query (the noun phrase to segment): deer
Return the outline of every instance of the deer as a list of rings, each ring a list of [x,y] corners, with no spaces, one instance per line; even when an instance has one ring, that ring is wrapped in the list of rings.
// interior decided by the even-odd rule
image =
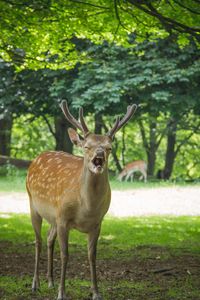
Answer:
[[[145,183],[147,180],[147,165],[145,161],[141,160],[137,160],[132,162],[125,165],[125,166],[118,176],[118,180],[122,181],[125,176],[125,180],[128,180],[130,177],[132,181],[133,179],[134,173],[138,171],[142,174],[140,178],[141,179],[143,178]]]
[[[32,291],[38,290],[40,286],[39,275],[39,263],[42,244],[41,232],[42,220],[45,218],[50,225],[50,229],[47,238],[47,255],[48,259],[47,268],[47,273],[48,287],[54,287],[53,268],[53,254],[55,241],[57,236],[60,250],[61,272],[57,300],[64,300],[69,299],[65,289],[65,281],[66,271],[69,254],[68,249],[69,233],[71,229],[75,229],[88,235],[88,258],[90,267],[92,300],[103,300],[98,288],[96,268],[96,260],[97,244],[100,233],[102,221],[109,208],[111,197],[111,192],[108,175],[108,160],[112,147],[112,142],[117,131],[128,122],[136,111],[137,105],[134,104],[127,107],[127,111],[123,118],[117,117],[113,126],[107,133],[103,135],[92,133],[88,128],[84,119],[82,106],[79,110],[79,118],[76,119],[70,112],[66,100],[63,100],[60,105],[66,119],[76,129],[68,128],[68,134],[73,144],[83,149],[83,157],[78,156],[59,151],[52,151],[44,152],[34,159],[28,170],[26,184],[30,205],[30,213],[33,229],[35,233],[35,265],[32,286]],[[82,135],[77,134],[77,129],[81,131]]]

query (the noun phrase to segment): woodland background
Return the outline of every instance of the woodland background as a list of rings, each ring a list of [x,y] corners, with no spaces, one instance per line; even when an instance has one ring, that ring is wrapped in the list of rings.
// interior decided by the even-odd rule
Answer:
[[[0,56],[0,155],[16,158],[31,160],[42,151],[55,149],[72,152],[72,146],[67,134],[68,123],[62,114],[58,103],[67,98],[72,113],[76,115],[79,107],[83,106],[88,126],[97,133],[106,132],[112,125],[117,115],[123,114],[129,104],[135,103],[139,105],[137,112],[128,126],[118,133],[114,142],[110,167],[114,173],[118,173],[125,164],[134,160],[143,159],[147,161],[149,178],[161,177],[165,179],[195,180],[200,178],[200,158],[199,154],[200,134],[200,78],[199,23],[200,5],[198,1],[48,1],[0,1],[1,27]]]

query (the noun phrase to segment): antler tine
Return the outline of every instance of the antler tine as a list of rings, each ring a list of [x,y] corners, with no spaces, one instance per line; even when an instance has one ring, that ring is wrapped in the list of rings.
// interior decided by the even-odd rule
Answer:
[[[114,135],[118,127],[120,121],[120,117],[118,116],[116,119],[114,126],[112,128],[107,134],[109,137],[113,138]]]
[[[61,108],[67,120],[73,125],[77,128],[84,132],[84,130],[81,125],[71,114],[69,110],[68,105],[66,100],[63,100],[60,105]]]
[[[81,106],[79,109],[79,117],[84,133],[84,135],[87,135],[89,132],[89,130],[85,122],[83,114],[83,109]]]
[[[120,118],[117,124],[117,119],[114,126],[109,132],[108,135],[112,138],[113,138],[115,134],[120,128],[126,124],[133,115],[135,112],[137,108],[137,105],[136,104],[130,105],[127,107],[127,111],[125,115],[120,122]]]
[[[137,108],[137,105],[135,104],[131,105],[130,104],[127,108],[127,112],[125,116],[124,116],[120,122],[118,127],[117,130],[119,130],[122,126],[126,124],[133,115],[135,112]]]

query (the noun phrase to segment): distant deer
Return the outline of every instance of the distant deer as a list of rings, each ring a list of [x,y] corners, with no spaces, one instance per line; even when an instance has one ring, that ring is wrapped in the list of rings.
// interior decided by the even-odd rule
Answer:
[[[31,219],[36,238],[35,253],[35,268],[32,286],[33,292],[39,288],[39,261],[42,241],[41,238],[41,227],[43,218],[47,220],[51,225],[47,239],[48,253],[48,271],[47,275],[49,288],[53,286],[53,253],[55,240],[57,235],[60,248],[61,258],[61,274],[57,300],[64,300],[68,298],[65,292],[65,277],[68,258],[68,241],[70,229],[74,228],[80,231],[88,234],[88,257],[90,266],[93,300],[101,300],[103,299],[98,290],[96,271],[96,249],[102,220],[110,205],[111,193],[108,177],[108,158],[111,151],[112,141],[116,132],[127,123],[134,113],[136,109],[136,105],[128,106],[126,115],[121,119],[117,118],[113,127],[106,135],[98,135],[90,132],[83,118],[83,109],[80,107],[79,114],[80,121],[76,120],[70,113],[66,101],[61,102],[61,108],[67,120],[78,129],[82,131],[84,137],[80,138],[76,131],[71,128],[68,130],[71,141],[76,145],[81,147],[84,152],[84,157],[75,156],[62,152],[49,151],[38,156],[29,167],[26,184],[30,202]]]
[[[121,182],[125,176],[125,180],[128,180],[130,177],[132,181],[133,179],[134,173],[139,171],[143,175],[139,178],[141,179],[143,178],[145,183],[147,180],[147,165],[145,161],[141,160],[137,160],[127,164],[123,169],[121,173],[118,176],[118,178]]]

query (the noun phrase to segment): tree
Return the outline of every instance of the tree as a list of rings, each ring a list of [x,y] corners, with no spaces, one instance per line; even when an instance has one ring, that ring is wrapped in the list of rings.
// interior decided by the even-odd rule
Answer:
[[[136,114],[140,127],[144,147],[146,151],[148,163],[148,174],[153,176],[155,168],[156,158],[156,153],[163,138],[168,134],[168,150],[166,150],[166,165],[172,172],[175,156],[172,151],[178,142],[173,136],[174,129],[171,125],[175,119],[180,129],[183,124],[183,115],[188,116],[187,112],[198,114],[197,108],[199,105],[199,93],[198,84],[200,76],[199,57],[199,53],[197,48],[193,42],[182,50],[176,43],[176,38],[173,36],[164,40],[159,40],[156,42],[145,42],[134,45],[134,48],[124,48],[105,44],[102,46],[92,46],[88,51],[93,60],[85,65],[80,66],[78,75],[72,84],[71,93],[74,106],[86,106],[92,111],[102,111],[106,114],[112,113],[116,114],[126,107],[127,104],[134,102],[141,104],[141,108]]]
[[[13,93],[15,93],[16,92],[14,87],[15,75],[15,71],[12,65],[1,60],[0,61],[0,74],[1,78],[0,85],[0,136],[0,153],[1,155],[10,156],[11,146],[11,136],[13,120],[13,114],[14,108],[11,103],[13,98]]]
[[[20,72],[15,72],[12,64],[1,62],[1,69],[0,69],[2,80],[0,88],[1,107],[0,108],[0,129],[1,154],[10,156],[10,142],[13,119],[21,116],[22,115],[30,115],[30,122],[37,118],[42,117],[46,123],[51,133],[55,139],[56,150],[62,150],[72,153],[72,144],[68,137],[67,130],[69,124],[62,115],[59,107],[59,103],[62,99],[67,97],[66,91],[68,86],[70,86],[76,71],[74,70],[71,71],[61,70],[56,71],[47,69],[35,71],[31,70],[23,70]],[[48,120],[50,116],[54,116],[54,124]]]
[[[10,154],[11,146],[10,148],[11,142],[11,138],[12,124],[13,122],[12,117],[9,113],[8,115],[1,116],[0,121],[0,155],[10,156]]]
[[[73,42],[74,37],[89,39],[95,43],[101,43],[105,40],[127,46],[128,34],[135,32],[138,41],[149,39],[154,40],[159,37],[163,37],[176,33],[179,37],[179,42],[183,45],[187,44],[189,38],[193,37],[198,43],[200,38],[200,12],[198,0],[187,0],[182,1],[176,0],[151,0],[153,1],[128,0],[124,1],[120,0],[104,0],[100,1],[94,0],[83,1],[77,0],[52,1],[46,0],[26,1],[0,0],[1,37],[0,42],[1,56],[6,61],[10,60],[14,62],[16,66],[23,68],[73,68],[78,60],[87,60],[84,51],[80,54]]]

